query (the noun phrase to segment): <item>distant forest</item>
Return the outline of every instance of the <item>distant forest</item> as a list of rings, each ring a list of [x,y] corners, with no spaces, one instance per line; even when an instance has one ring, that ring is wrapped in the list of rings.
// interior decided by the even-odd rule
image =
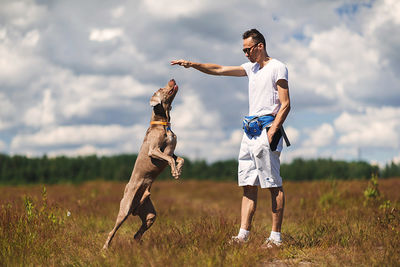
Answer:
[[[35,158],[29,158],[25,156],[12,156],[0,154],[0,184],[6,185],[46,183],[46,184],[63,183],[78,183],[95,179],[118,181],[125,181],[129,180],[137,155],[94,156],[76,157],[58,157],[50,158],[46,156]],[[378,174],[380,178],[395,177],[400,177],[400,164],[391,163],[381,169],[378,167],[362,161],[351,162],[328,159],[295,159],[290,164],[281,164],[281,174],[284,180],[297,181],[327,179],[365,179],[370,178],[372,174]],[[186,158],[181,179],[213,180],[226,181],[237,181],[237,168],[238,164],[237,160],[228,160],[209,163],[203,160],[192,161]],[[168,179],[172,179],[169,166],[164,171],[157,179],[163,180]]]

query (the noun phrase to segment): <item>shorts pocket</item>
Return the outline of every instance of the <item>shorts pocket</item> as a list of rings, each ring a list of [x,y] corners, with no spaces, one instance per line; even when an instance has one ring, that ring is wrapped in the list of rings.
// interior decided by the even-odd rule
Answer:
[[[269,144],[270,146],[271,151],[276,151],[277,147],[282,136],[281,130],[279,128],[275,133],[272,139],[272,142]],[[269,132],[267,131],[271,128],[267,127],[269,128],[266,128],[266,132]],[[267,134],[267,138],[268,140],[268,136]]]

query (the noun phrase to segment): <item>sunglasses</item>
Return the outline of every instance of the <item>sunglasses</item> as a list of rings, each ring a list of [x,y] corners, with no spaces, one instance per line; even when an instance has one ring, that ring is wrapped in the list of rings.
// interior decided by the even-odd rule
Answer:
[[[252,46],[249,48],[245,48],[242,50],[244,54],[249,54],[252,48],[253,48],[259,44],[260,43],[256,43],[256,44]]]

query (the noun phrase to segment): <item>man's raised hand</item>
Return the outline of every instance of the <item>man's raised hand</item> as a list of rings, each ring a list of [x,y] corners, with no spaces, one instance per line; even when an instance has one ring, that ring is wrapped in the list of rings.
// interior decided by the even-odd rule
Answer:
[[[173,60],[171,61],[171,65],[178,65],[182,66],[186,68],[189,68],[190,66],[190,61],[186,61],[186,60],[181,59],[179,60]]]

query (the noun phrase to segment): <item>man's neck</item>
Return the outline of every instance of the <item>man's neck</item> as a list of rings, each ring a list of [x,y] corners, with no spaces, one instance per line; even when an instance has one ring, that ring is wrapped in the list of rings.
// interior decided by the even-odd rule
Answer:
[[[266,52],[265,54],[261,56],[259,60],[257,60],[258,65],[259,64],[261,70],[267,63],[268,65],[269,60],[271,59]]]

